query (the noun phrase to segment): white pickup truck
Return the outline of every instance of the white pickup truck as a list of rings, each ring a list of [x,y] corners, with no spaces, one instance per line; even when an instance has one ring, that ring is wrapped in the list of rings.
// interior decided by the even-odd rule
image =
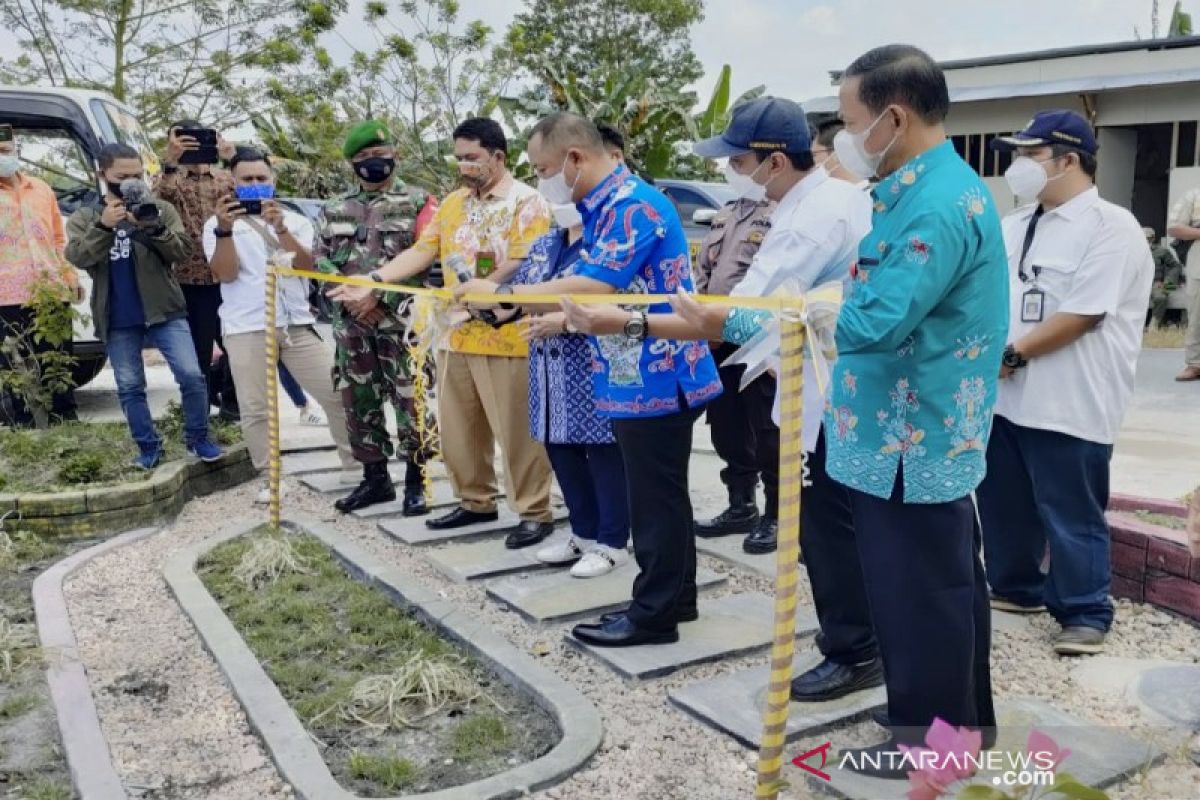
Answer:
[[[82,205],[96,201],[100,195],[96,158],[101,147],[112,142],[127,143],[142,152],[149,178],[158,172],[160,165],[136,117],[129,108],[103,92],[49,87],[0,86],[0,123],[12,124],[21,147],[22,170],[49,183],[55,191],[64,218]],[[76,368],[75,373],[76,385],[81,386],[92,380],[104,367],[106,360],[104,345],[97,340],[90,321],[77,326],[75,340]],[[90,293],[90,277],[80,272],[81,282]],[[79,307],[84,314],[90,313],[87,299]]]

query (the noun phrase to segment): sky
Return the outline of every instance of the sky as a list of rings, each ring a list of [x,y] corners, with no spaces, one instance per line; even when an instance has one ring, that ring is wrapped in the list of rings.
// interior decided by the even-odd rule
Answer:
[[[706,0],[705,19],[695,28],[692,43],[707,72],[696,88],[702,101],[706,100],[723,64],[731,64],[734,95],[763,83],[771,94],[800,100],[832,94],[828,71],[842,68],[871,47],[894,42],[914,43],[943,60],[1133,39],[1135,25],[1149,38],[1151,0],[878,0]],[[461,0],[461,19],[483,19],[500,37],[524,0]],[[351,0],[352,11],[341,22],[337,35],[327,35],[325,44],[336,54],[349,52],[341,38],[368,49],[374,40],[361,23],[362,0]],[[1200,21],[1200,0],[1184,0],[1184,7]],[[0,53],[13,47],[12,35],[0,30]],[[1174,0],[1162,0],[1161,24],[1164,28]]]

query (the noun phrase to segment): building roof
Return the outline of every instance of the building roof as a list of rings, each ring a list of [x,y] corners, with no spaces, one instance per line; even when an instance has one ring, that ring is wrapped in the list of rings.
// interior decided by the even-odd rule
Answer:
[[[977,67],[1023,63],[1061,58],[1143,50],[1163,50],[1194,47],[1200,47],[1200,35],[1084,45],[966,59],[938,62],[943,70],[967,69]],[[845,70],[834,70],[829,73],[834,84],[839,83]]]

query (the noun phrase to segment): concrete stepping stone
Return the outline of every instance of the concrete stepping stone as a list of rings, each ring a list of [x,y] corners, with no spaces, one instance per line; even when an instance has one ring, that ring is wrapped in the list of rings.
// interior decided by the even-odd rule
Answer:
[[[688,685],[668,692],[668,697],[673,704],[703,722],[732,737],[745,747],[759,747],[769,678],[769,665],[761,665]],[[868,711],[886,705],[886,693],[882,686],[827,702],[815,703],[791,703],[786,734],[788,742],[840,723],[864,717]],[[812,650],[797,654],[793,666],[793,678],[821,662],[823,656]]]
[[[286,454],[282,455],[282,475],[292,475],[323,471],[334,471],[340,469],[340,460],[336,450],[332,449],[318,450]]]
[[[483,522],[448,530],[433,530],[424,523],[431,516],[415,517],[398,517],[382,519],[378,524],[379,529],[389,536],[409,545],[427,545],[458,541],[467,541],[491,535],[509,529],[519,524],[520,518],[502,505],[498,510],[498,519],[490,522]],[[552,505],[552,513],[556,523],[567,520],[567,513],[564,507]]]
[[[1193,730],[1200,730],[1200,666],[1190,665],[1155,667],[1141,675],[1137,683],[1136,695],[1140,704],[1176,725]]]
[[[552,567],[537,560],[534,555],[540,548],[566,539],[569,533],[564,529],[558,531],[539,544],[516,550],[507,549],[502,536],[476,542],[456,542],[429,552],[428,559],[433,566],[449,578],[458,582],[465,582],[523,571],[548,569]]]
[[[1073,751],[1059,767],[1086,785],[1097,788],[1104,788],[1137,771],[1146,764],[1161,757],[1162,751],[1156,746],[1123,733],[1120,728],[1098,724],[1070,715],[1043,701],[1031,698],[1011,698],[997,703],[997,717],[999,726],[997,750],[1018,753],[1024,752],[1029,731],[1034,728],[1049,735],[1059,746]],[[783,777],[794,785],[806,781],[809,786],[818,785],[843,797],[866,800],[904,800],[909,787],[907,780],[884,780],[865,777],[838,767],[841,757],[837,735],[833,734],[829,758],[823,771],[832,778],[828,783],[791,764],[792,755],[785,755]],[[999,780],[999,773],[984,771],[974,781],[985,784]],[[820,762],[816,760],[810,762],[815,768]],[[879,741],[886,735],[880,730]]]
[[[541,623],[593,616],[610,611],[624,608],[629,604],[634,579],[638,573],[638,566],[631,559],[606,575],[594,578],[582,579],[572,577],[565,568],[552,573],[515,576],[493,583],[486,592],[493,599],[513,609],[530,622]],[[726,582],[725,577],[706,569],[698,569],[697,574],[697,587],[702,590]]]
[[[342,494],[348,493],[356,487],[357,483],[344,485],[341,481],[342,471],[337,469],[299,475],[300,484],[313,491],[329,494],[337,493]],[[397,462],[391,462],[389,466],[389,473],[393,481],[399,485],[403,484],[405,469],[405,465]]]
[[[773,579],[776,574],[776,553],[756,555],[747,554],[743,551],[742,544],[745,538],[744,534],[732,534],[727,536],[711,538],[696,537],[697,551],[715,557],[739,567],[745,568],[756,574]]]
[[[699,602],[700,619],[679,625],[680,641],[670,644],[615,648],[597,648],[582,643],[567,633],[568,642],[601,660],[624,677],[643,679],[664,676],[685,667],[749,653],[767,647],[773,639],[773,598],[759,593],[741,593]],[[797,635],[805,635],[816,630],[815,612],[802,606],[797,612]]]
[[[1029,630],[1031,615],[1000,611],[991,609],[991,625],[993,631],[1016,633]]]

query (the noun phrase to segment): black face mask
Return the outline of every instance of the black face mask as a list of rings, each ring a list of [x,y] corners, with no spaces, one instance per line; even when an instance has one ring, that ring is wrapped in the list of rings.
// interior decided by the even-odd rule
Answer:
[[[123,195],[121,190],[120,181],[113,182],[105,178],[105,184],[109,193],[118,199],[124,200]]]
[[[396,163],[394,158],[380,157],[372,157],[354,163],[354,171],[365,183],[376,184],[384,182],[392,175]]]

